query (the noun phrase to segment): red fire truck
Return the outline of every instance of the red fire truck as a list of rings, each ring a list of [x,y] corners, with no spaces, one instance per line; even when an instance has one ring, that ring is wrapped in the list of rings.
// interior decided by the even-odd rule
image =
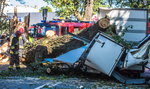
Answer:
[[[55,31],[58,36],[67,34],[67,32],[68,32],[72,33],[86,28],[94,24],[94,22],[90,22],[80,21],[81,22],[75,21],[49,21],[51,22],[38,23],[29,27],[28,31],[34,36],[32,37],[36,37],[40,38],[45,36],[45,33],[49,30],[51,30]]]

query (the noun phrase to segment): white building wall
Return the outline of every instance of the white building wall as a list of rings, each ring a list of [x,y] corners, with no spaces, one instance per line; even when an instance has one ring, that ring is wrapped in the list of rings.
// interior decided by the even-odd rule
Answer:
[[[39,9],[36,9],[32,7],[24,6],[16,6],[17,8],[17,13],[24,13],[35,12],[39,12]],[[4,8],[4,12],[5,14],[10,13],[14,13],[14,10],[15,6],[7,6]]]

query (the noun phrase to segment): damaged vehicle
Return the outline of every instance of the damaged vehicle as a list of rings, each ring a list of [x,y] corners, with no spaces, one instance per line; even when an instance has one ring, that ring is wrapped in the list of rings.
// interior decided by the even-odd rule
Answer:
[[[128,30],[122,38],[128,41],[128,42],[133,41],[137,42],[137,45],[133,46],[129,49],[127,48],[123,45],[117,42],[110,36],[103,32],[99,32],[95,35],[91,41],[90,41],[86,39],[75,35],[71,33],[68,33],[71,35],[76,39],[81,41],[85,43],[86,45],[76,49],[70,51],[55,58],[50,58],[44,60],[43,63],[49,63],[50,66],[53,63],[58,62],[55,64],[63,64],[65,65],[61,67],[59,67],[63,69],[68,68],[72,68],[75,70],[76,68],[80,68],[81,70],[85,72],[102,73],[108,76],[116,78],[119,81],[126,84],[150,84],[150,76],[148,72],[150,71],[150,59],[149,54],[150,40],[150,35],[145,35],[147,34],[143,33],[147,31],[147,14],[143,13],[147,13],[147,10],[141,10],[143,14],[144,15],[142,18],[138,18],[138,19],[138,20],[135,25],[132,17],[134,17],[135,13],[139,13],[139,11],[133,10],[134,9],[130,10],[129,9],[125,10],[124,9],[119,12],[118,10],[119,15],[121,15],[119,20],[116,17],[115,21],[114,20],[115,17],[111,18],[109,18],[110,20],[110,24],[114,24],[113,22],[115,22],[117,22],[117,24],[115,23],[117,27],[120,27],[120,25],[123,27],[130,23],[134,26],[131,27],[133,28]],[[109,25],[106,19],[102,21],[103,22],[105,21],[106,23],[104,23],[102,28],[107,28]],[[47,66],[47,73],[51,73],[53,69],[53,67]],[[125,15],[121,14],[121,12],[125,13],[130,14],[128,18],[124,17]],[[122,31],[117,30],[116,34],[118,34]],[[137,27],[137,23],[143,25]],[[116,13],[116,9],[115,11],[110,13]],[[138,29],[142,27],[141,31]],[[101,21],[100,21],[99,25],[101,25]],[[140,34],[139,32],[143,31]],[[131,31],[134,30],[134,32]],[[135,34],[135,33],[137,33],[139,34]],[[133,19],[137,19],[137,18],[136,18]],[[145,20],[146,22],[143,21]]]

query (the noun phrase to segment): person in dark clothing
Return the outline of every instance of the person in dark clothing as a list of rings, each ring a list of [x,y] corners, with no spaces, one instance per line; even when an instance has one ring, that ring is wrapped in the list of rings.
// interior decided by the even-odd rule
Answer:
[[[20,69],[19,62],[19,37],[20,37],[22,33],[20,31],[16,31],[15,35],[13,36],[10,44],[10,56],[11,54],[10,59],[10,65],[8,69],[11,70],[12,70],[14,65],[16,66],[16,69]]]
[[[1,42],[0,40],[0,45],[3,45],[5,43],[6,39],[6,34],[3,34],[0,38]]]

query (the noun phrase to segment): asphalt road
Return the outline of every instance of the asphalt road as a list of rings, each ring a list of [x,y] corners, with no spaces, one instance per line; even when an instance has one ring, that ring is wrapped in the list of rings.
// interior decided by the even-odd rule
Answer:
[[[62,78],[61,76],[53,78],[55,77],[51,76],[47,81],[47,79],[43,79],[30,77],[13,77],[1,78],[0,81],[0,89],[150,89],[150,87],[147,85],[126,85],[112,81],[108,80],[110,81],[99,80],[98,78],[98,80],[86,78]]]
[[[62,79],[58,78],[60,79],[44,80],[42,80],[38,78],[27,77],[23,78],[19,77],[21,78],[17,77],[12,77],[10,78],[11,77],[7,78],[0,79],[0,89],[46,89],[44,88],[48,89],[46,88],[50,89],[48,88],[63,89],[80,89],[84,88],[91,89],[93,87],[94,89],[96,82],[84,80],[76,78],[72,78]]]

